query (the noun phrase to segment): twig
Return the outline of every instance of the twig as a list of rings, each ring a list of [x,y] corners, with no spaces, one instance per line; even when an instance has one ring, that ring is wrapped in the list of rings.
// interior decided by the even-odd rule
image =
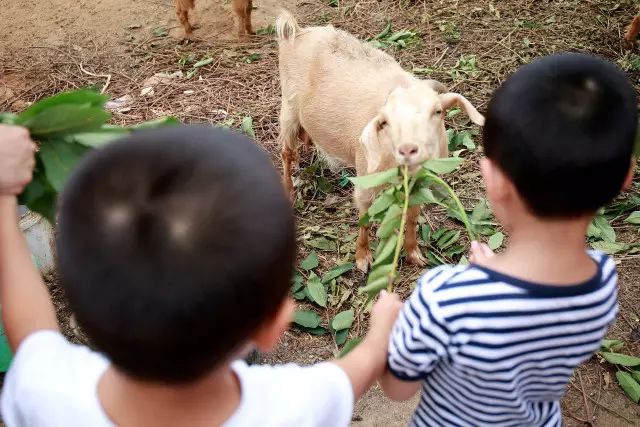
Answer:
[[[585,390],[581,374],[579,370],[577,372],[583,398],[585,407],[586,417],[587,417],[585,422],[589,425],[593,427],[593,415],[591,409],[588,404],[588,397]]]
[[[390,294],[393,290],[393,286],[397,273],[397,268],[401,251],[403,245],[406,220],[410,196],[409,191],[409,184],[408,186],[409,177],[408,166],[406,165],[402,168],[403,175],[403,179],[404,201],[399,232],[393,259],[391,272],[389,274],[387,290]]]
[[[634,425],[634,421],[630,419],[610,408],[592,398],[588,396],[587,397],[588,399],[595,404],[613,415],[618,417],[626,421],[631,425]],[[581,391],[577,386],[572,383],[569,384],[574,388],[579,391]]]
[[[99,77],[106,78],[106,81],[101,91],[100,90],[100,94],[104,94],[110,83],[111,79],[111,74],[102,74],[98,75],[88,71],[83,68],[82,63],[78,64],[80,70],[84,73],[91,76],[95,77]]]

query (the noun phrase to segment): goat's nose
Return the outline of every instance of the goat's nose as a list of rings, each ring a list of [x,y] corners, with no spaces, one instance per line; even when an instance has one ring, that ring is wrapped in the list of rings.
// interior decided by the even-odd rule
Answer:
[[[400,155],[406,158],[410,158],[418,154],[419,149],[417,145],[413,144],[403,144],[398,147],[398,151]]]

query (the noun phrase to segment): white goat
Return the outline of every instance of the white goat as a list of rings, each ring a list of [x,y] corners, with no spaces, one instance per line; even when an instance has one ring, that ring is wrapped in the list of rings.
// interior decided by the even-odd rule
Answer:
[[[443,84],[433,80],[419,80],[405,70],[389,55],[332,26],[300,28],[292,15],[285,11],[277,18],[276,27],[279,43],[279,67],[282,91],[279,139],[283,164],[284,185],[293,199],[295,194],[291,177],[291,166],[298,161],[298,137],[306,142],[310,140],[332,163],[355,168],[358,176],[384,170],[399,165],[408,165],[414,169],[427,159],[445,157],[449,154],[444,124],[444,112],[455,105],[460,106],[475,124],[483,125],[485,119],[461,94],[445,92]],[[421,266],[426,263],[418,247],[416,226],[421,207],[410,207],[404,243],[408,261]],[[366,272],[372,260],[367,227],[360,227],[356,250],[356,262],[359,269]],[[355,201],[361,215],[365,214],[377,193],[377,189],[364,190],[355,188]]]

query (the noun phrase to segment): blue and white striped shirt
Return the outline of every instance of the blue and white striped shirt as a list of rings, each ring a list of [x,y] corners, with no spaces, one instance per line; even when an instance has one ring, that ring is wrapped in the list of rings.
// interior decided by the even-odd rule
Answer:
[[[598,273],[587,282],[571,286],[550,286],[523,281],[479,266],[444,266],[432,269],[421,278],[416,289],[406,303],[395,325],[389,347],[388,367],[395,376],[403,380],[419,380],[423,382],[422,397],[412,421],[413,426],[561,426],[560,400],[575,368],[595,352],[617,312],[617,275],[613,259],[599,252],[591,251],[590,255],[598,265]]]

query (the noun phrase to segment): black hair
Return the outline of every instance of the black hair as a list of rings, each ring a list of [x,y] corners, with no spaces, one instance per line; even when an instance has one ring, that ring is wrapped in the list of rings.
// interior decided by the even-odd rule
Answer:
[[[607,61],[586,54],[566,53],[544,57],[522,67],[495,92],[489,105],[483,135],[485,155],[500,167],[512,181],[531,211],[539,217],[571,217],[592,213],[615,197],[620,192],[631,163],[634,141],[638,124],[636,97],[634,90],[624,73]]]
[[[289,292],[295,254],[295,231],[292,210],[277,173],[267,155],[244,135],[204,126],[180,126],[136,133],[87,155],[71,176],[61,200],[57,245],[60,276],[77,321],[97,349],[105,354],[119,370],[134,378],[172,384],[187,383],[199,378],[240,349],[260,324],[275,314]]]

